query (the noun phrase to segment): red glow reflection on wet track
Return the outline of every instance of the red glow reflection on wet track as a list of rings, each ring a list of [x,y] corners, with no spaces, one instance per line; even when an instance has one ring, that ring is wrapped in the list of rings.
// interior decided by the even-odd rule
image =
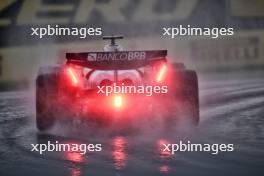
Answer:
[[[160,158],[167,158],[171,157],[172,154],[170,154],[172,153],[166,150],[164,150],[164,144],[168,144],[170,142],[165,139],[159,139],[157,142],[159,154]]]
[[[68,142],[68,144],[76,144],[78,146],[77,150],[75,150],[65,151],[65,159],[69,161],[71,161],[75,163],[80,163],[84,162],[84,156],[85,155],[81,154],[80,148],[80,144],[79,144],[75,142]]]
[[[69,168],[70,170],[70,175],[73,176],[80,176],[81,174],[81,170],[79,166],[78,165],[79,163],[83,163],[85,159],[83,153],[82,155],[80,150],[75,150],[73,151],[65,151],[64,155],[66,160],[71,161],[73,165]],[[77,144],[79,149],[80,149],[80,144],[79,144],[75,142],[74,144]],[[72,144],[74,142],[68,142],[68,144]]]
[[[113,154],[112,152],[115,168],[118,170],[120,170],[124,168],[126,164],[127,157],[126,148],[127,142],[126,138],[125,138],[121,136],[118,136],[114,138],[112,142],[113,148]]]
[[[164,144],[168,144],[169,142],[168,140],[164,139],[159,139],[157,142],[157,146],[159,154],[159,158],[163,161],[165,161],[169,159],[169,157],[170,159],[172,155],[169,151],[165,150],[164,149]],[[170,169],[170,167],[168,165],[164,164],[160,166],[159,165],[158,170],[162,173],[169,173]]]

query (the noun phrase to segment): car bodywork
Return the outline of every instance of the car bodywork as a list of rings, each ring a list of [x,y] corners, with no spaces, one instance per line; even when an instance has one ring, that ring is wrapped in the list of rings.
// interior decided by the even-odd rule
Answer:
[[[148,117],[157,114],[162,114],[168,123],[174,116],[181,117],[186,116],[185,119],[189,119],[193,124],[197,125],[199,120],[199,109],[198,82],[196,73],[191,70],[186,70],[183,64],[176,64],[168,63],[167,58],[167,50],[153,50],[123,51],[122,47],[114,42],[117,38],[121,40],[122,36],[108,36],[103,39],[110,39],[111,43],[105,46],[103,52],[66,53],[66,63],[58,67],[53,66],[49,67],[41,68],[36,81],[36,116],[37,126],[39,130],[45,130],[51,127],[60,114],[64,111],[64,116],[76,117],[102,123],[116,121],[127,123],[134,118]],[[122,89],[125,88],[136,88],[131,92],[126,92],[120,91],[117,93],[112,90],[117,87]],[[139,88],[142,88],[141,93],[137,93]],[[107,93],[108,89],[112,91],[108,95]],[[152,93],[149,95],[150,89]]]

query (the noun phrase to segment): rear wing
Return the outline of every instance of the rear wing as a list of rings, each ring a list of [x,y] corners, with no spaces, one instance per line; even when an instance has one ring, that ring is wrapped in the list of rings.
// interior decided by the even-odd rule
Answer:
[[[94,69],[103,70],[117,70],[134,69],[142,67],[149,65],[151,65],[157,62],[166,62],[167,50],[149,50],[147,51],[127,51],[105,52],[96,52],[74,53],[66,53],[67,64],[73,64],[82,66]]]

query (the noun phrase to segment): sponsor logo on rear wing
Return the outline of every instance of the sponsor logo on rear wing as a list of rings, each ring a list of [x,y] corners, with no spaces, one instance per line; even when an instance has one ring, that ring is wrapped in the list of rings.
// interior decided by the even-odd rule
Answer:
[[[84,66],[96,69],[131,69],[141,67],[148,65],[149,65],[158,61],[166,61],[167,51],[168,50],[149,50],[147,51],[128,51],[106,52],[97,52],[75,53],[66,53],[67,64],[68,63],[70,63]]]

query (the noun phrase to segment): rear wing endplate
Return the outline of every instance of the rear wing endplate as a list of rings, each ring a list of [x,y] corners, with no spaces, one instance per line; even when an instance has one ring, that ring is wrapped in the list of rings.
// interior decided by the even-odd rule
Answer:
[[[105,52],[96,52],[74,53],[66,53],[66,57],[68,65],[69,64],[74,64],[94,69],[104,70],[108,70],[117,69],[117,70],[124,69],[135,69],[141,67],[142,67],[153,64],[157,62],[161,62],[162,61],[166,62],[167,50],[148,50],[146,51],[127,51]]]

